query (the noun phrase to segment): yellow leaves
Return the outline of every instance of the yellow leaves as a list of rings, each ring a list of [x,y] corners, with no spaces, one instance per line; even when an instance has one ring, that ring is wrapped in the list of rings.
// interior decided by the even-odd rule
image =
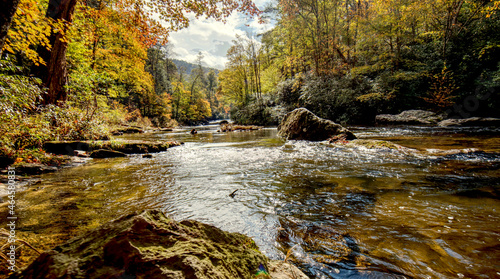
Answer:
[[[45,12],[44,8],[40,2],[35,0],[22,0],[19,5],[18,9],[14,18],[4,46],[4,50],[11,53],[21,53],[36,65],[45,64],[45,62],[39,56],[36,50],[37,47],[43,47],[47,49],[51,48],[49,38],[52,32],[63,32],[66,28],[66,24],[63,22],[54,21],[45,17]]]
[[[490,5],[486,6],[483,12],[486,18],[490,18],[493,14],[498,12],[499,10],[500,12],[500,1],[496,0],[497,1],[491,1],[494,2]]]

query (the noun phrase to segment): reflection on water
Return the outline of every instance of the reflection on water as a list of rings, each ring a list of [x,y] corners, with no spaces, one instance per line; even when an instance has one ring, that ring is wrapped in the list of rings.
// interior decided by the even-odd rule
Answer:
[[[290,260],[314,278],[498,278],[500,270],[499,188],[500,184],[500,134],[498,130],[415,128],[357,128],[353,131],[362,138],[387,140],[411,148],[407,150],[376,149],[336,146],[320,143],[290,141],[286,143],[276,138],[276,129],[219,134],[215,126],[197,127],[198,135],[190,135],[188,128],[172,132],[129,136],[135,138],[184,141],[185,145],[154,155],[154,159],[145,159],[140,156],[116,159],[94,160],[88,164],[42,176],[42,184],[34,185],[20,195],[20,230],[27,234],[34,234],[58,243],[81,231],[93,228],[124,213],[159,207],[176,219],[191,218],[213,224],[225,230],[241,232],[251,236],[269,258]],[[233,198],[228,195],[238,189]]]

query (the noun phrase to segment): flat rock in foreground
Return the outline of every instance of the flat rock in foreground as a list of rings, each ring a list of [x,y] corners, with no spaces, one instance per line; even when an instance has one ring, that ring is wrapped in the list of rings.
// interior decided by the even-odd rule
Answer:
[[[278,127],[278,136],[282,137],[288,140],[298,140],[321,141],[340,135],[345,135],[345,140],[351,140],[357,138],[349,130],[338,124],[337,124],[330,120],[320,118],[305,108],[299,108],[288,113]]]
[[[95,230],[73,239],[64,244],[41,254],[29,267],[9,277],[22,279],[33,278],[161,278],[183,279],[187,278],[220,279],[253,278],[261,264],[274,271],[281,272],[275,276],[271,272],[271,278],[290,278],[299,271],[298,278],[307,278],[297,268],[270,263],[267,258],[259,252],[251,238],[238,233],[229,233],[212,226],[189,220],[178,222],[171,220],[158,210],[149,210],[137,215],[132,214],[110,222]]]

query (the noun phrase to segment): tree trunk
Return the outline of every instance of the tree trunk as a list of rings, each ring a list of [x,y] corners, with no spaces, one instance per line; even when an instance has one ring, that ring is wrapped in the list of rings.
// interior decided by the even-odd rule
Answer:
[[[0,55],[1,57],[3,46],[4,46],[8,31],[10,27],[13,18],[17,9],[20,0],[0,0]]]
[[[66,55],[68,44],[61,33],[51,35],[50,41],[52,46],[50,53],[41,49],[39,53],[42,58],[46,61],[47,65],[46,67],[42,66],[37,71],[38,76],[42,78],[46,87],[48,88],[48,92],[43,97],[43,102],[45,105],[52,104],[57,104],[64,103],[67,99],[67,90],[64,88],[67,83],[67,78]],[[46,16],[56,20],[63,20],[67,22],[65,29],[66,32],[69,27],[69,24],[72,22],[73,16],[77,2],[77,0],[50,0]]]

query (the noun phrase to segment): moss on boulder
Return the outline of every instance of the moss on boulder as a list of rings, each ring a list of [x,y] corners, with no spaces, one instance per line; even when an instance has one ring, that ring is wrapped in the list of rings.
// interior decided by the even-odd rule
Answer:
[[[242,234],[225,232],[213,226],[190,220],[178,222],[168,218],[161,212],[157,210],[149,210],[139,214],[131,214],[112,221],[95,230],[91,231],[49,251],[44,252],[27,268],[9,277],[22,279],[31,278],[196,278],[216,279],[253,278],[260,265],[268,266],[268,259],[258,249],[252,239]]]

